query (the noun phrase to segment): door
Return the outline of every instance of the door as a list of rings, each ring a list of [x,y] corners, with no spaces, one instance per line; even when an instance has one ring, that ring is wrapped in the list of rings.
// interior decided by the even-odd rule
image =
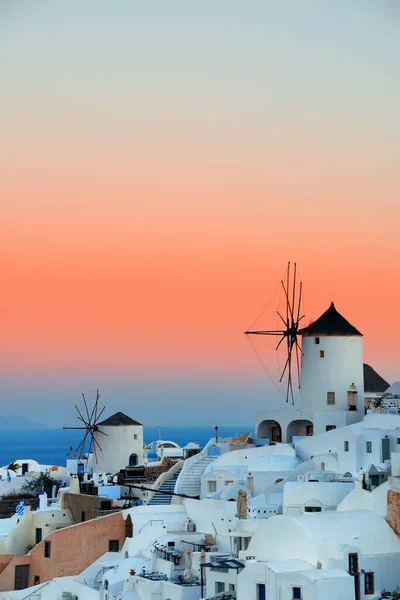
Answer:
[[[382,441],[382,462],[383,462],[390,459],[390,438],[383,438]]]
[[[266,600],[266,587],[264,583],[260,583],[256,584],[256,600]]]
[[[29,466],[29,464],[27,463],[22,463],[22,468],[21,466],[22,471],[22,475],[24,475],[28,472]]]
[[[15,579],[14,590],[20,590],[28,588],[29,577],[29,565],[15,565]]]

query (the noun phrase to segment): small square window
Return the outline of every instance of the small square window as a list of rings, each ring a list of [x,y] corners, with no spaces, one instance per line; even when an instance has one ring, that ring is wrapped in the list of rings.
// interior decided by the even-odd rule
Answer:
[[[327,405],[335,405],[335,392],[327,392]]]
[[[301,587],[295,586],[297,587],[292,587],[292,598],[295,600],[301,600],[302,598]]]
[[[349,451],[349,441],[344,441],[344,451],[347,452]]]
[[[51,542],[49,541],[45,541],[44,546],[44,557],[46,558],[50,558],[51,556]]]
[[[368,441],[366,443],[366,453],[372,453],[372,442]]]
[[[336,425],[328,425],[327,424],[326,429],[327,432],[332,430],[336,429]]]
[[[325,356],[324,350],[320,350],[319,354],[320,358],[324,358]]]
[[[319,337],[315,337],[314,340],[315,344],[318,344],[316,345],[320,344],[320,339]]]
[[[119,552],[119,540],[109,540],[109,552]]]
[[[217,488],[216,481],[208,481],[208,491],[209,493],[213,493],[216,492]]]

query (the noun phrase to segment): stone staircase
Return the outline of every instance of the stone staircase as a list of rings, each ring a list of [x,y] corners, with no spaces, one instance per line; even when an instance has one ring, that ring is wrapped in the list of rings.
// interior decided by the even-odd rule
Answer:
[[[173,476],[162,483],[159,489],[160,491],[157,491],[154,494],[148,505],[167,505],[171,504],[172,496],[165,494],[159,492],[162,491],[170,492],[174,492],[175,486],[181,469],[179,469]]]
[[[201,478],[207,466],[217,458],[217,456],[211,456],[200,454],[192,459],[187,459],[191,461],[190,464],[185,464],[185,468],[178,486],[175,486],[175,492],[189,496],[196,497],[200,496],[201,486]]]

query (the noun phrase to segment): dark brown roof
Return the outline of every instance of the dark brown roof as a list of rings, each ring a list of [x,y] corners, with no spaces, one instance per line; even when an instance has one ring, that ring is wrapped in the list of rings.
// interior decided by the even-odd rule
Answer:
[[[336,309],[334,303],[332,302],[329,308],[317,319],[307,327],[303,328],[300,333],[305,336],[321,335],[340,336],[362,336],[362,334],[341,315]]]
[[[121,412],[118,412],[96,425],[103,426],[124,426],[131,425],[140,426],[140,423],[132,419],[128,416]]]
[[[364,363],[364,390],[368,392],[381,393],[385,392],[389,387],[389,383],[382,378],[370,365]]]

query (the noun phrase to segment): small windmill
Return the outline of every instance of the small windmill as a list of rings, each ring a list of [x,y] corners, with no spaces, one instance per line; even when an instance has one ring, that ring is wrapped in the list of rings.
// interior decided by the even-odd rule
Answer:
[[[78,446],[75,451],[79,458],[80,454],[84,454],[85,449],[85,445],[89,439],[89,445],[87,453],[88,457],[91,452],[94,451],[95,460],[97,463],[97,447],[101,452],[102,449],[94,434],[96,433],[100,433],[107,436],[106,432],[101,431],[97,426],[106,407],[104,406],[99,412],[99,401],[100,395],[98,390],[96,390],[96,396],[92,410],[90,412],[84,393],[82,393],[82,397],[85,409],[82,412],[76,404],[75,407],[78,414],[77,418],[84,425],[72,427],[64,427],[63,430],[81,430],[85,431],[84,437]],[[82,413],[86,413],[86,417]]]
[[[295,398],[293,388],[293,372],[297,371],[297,381],[299,389],[300,387],[300,358],[302,351],[298,339],[301,335],[300,322],[305,316],[301,314],[302,300],[302,282],[298,280],[297,267],[295,262],[292,267],[289,261],[284,279],[281,282],[281,291],[283,291],[283,308],[275,311],[282,328],[270,329],[248,329],[245,333],[264,368],[268,372],[264,362],[257,349],[251,339],[251,336],[273,336],[279,338],[278,344],[275,349],[277,351],[283,346],[285,354],[285,361],[278,378],[280,383],[285,379],[285,385],[284,394],[287,402],[294,404]]]

